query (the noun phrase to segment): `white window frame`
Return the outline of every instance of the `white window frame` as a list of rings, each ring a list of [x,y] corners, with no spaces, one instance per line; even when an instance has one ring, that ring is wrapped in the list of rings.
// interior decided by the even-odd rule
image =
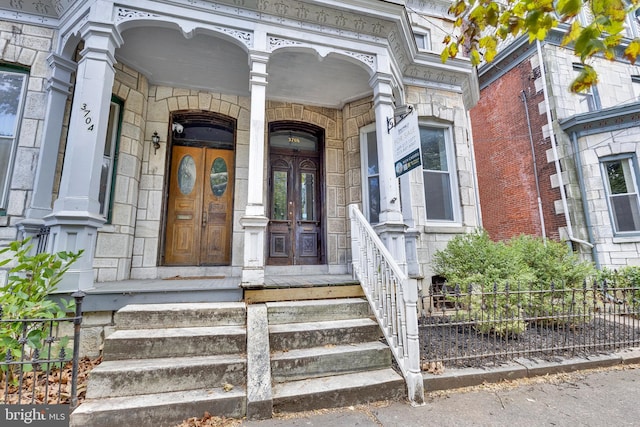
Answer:
[[[361,163],[362,179],[361,177],[362,187],[362,193],[363,213],[365,217],[370,223],[374,224],[379,222],[380,206],[380,196],[379,192],[380,188],[380,161],[379,154],[377,159],[378,165],[378,170],[377,174],[373,173],[369,173],[368,167],[369,163],[368,146],[369,140],[368,136],[373,134],[372,142],[376,145],[376,155],[377,153],[377,138],[375,122],[360,129],[360,141]],[[372,218],[371,213],[371,208],[369,194],[369,178],[373,176],[378,176],[378,205],[377,209],[378,219]]]
[[[634,96],[635,100],[640,100],[640,75],[631,75],[632,87],[632,92]]]
[[[0,143],[9,145],[7,164],[5,171],[0,170],[0,174],[4,174],[4,184],[0,189],[0,215],[6,214],[11,184],[11,180],[19,138],[20,128],[29,81],[29,75],[28,71],[20,68],[15,68],[7,66],[0,66],[0,73],[8,75],[15,75],[23,77],[23,82],[18,101],[14,123],[12,124],[11,135],[0,136]]]
[[[424,149],[423,143],[421,140],[422,169],[423,191],[426,221],[430,225],[457,226],[461,224],[462,220],[462,216],[460,204],[460,199],[455,148],[454,143],[451,126],[431,122],[422,120],[419,120],[419,126],[420,130],[426,128],[442,130],[445,141],[445,148],[447,171],[437,171],[424,169],[426,165],[424,161],[428,151]],[[451,219],[441,218],[429,218],[428,209],[429,211],[429,200],[427,199],[425,174],[435,172],[449,174],[449,188],[451,207]]]
[[[424,52],[428,52],[432,51],[432,43],[431,34],[430,30],[421,28],[414,28],[413,33],[416,44],[418,51]],[[422,38],[425,46],[423,47],[420,46],[420,43],[418,43],[418,38]]]
[[[635,154],[620,154],[620,155],[604,157],[600,159],[600,164],[605,190],[607,203],[614,235],[619,236],[640,235],[640,195],[638,185],[638,172],[637,159]],[[618,228],[618,220],[612,201],[612,199],[618,196],[635,196],[635,207],[637,211],[636,226],[635,230],[621,231]],[[625,177],[625,182],[628,189],[631,184],[631,191],[614,195],[611,190],[609,177],[606,166],[607,163],[615,162],[619,161],[628,165],[627,169],[628,173]]]
[[[600,110],[602,108],[598,90],[597,85],[592,85],[586,92],[582,93],[577,93],[578,99],[581,106],[581,110],[580,112],[591,112]],[[583,65],[579,63],[573,63],[573,70],[579,73],[584,69]],[[582,106],[582,105],[586,103],[586,111]]]
[[[109,223],[111,220],[111,214],[113,203],[112,199],[115,183],[115,178],[117,165],[120,136],[124,103],[116,97],[112,97],[110,106],[106,139],[111,142],[105,145],[105,151],[103,154],[103,165],[108,163],[108,169],[104,184],[101,176],[99,197],[100,205],[100,213]],[[107,153],[107,147],[111,148]]]

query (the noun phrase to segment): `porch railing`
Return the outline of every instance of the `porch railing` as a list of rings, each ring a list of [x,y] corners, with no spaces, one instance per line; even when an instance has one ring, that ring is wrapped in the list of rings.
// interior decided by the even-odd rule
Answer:
[[[417,298],[417,280],[408,278],[398,265],[356,205],[349,205],[351,226],[352,259],[354,275],[359,280],[389,346],[407,384],[408,397],[412,405],[424,405],[423,379],[420,369],[420,352],[418,332]]]

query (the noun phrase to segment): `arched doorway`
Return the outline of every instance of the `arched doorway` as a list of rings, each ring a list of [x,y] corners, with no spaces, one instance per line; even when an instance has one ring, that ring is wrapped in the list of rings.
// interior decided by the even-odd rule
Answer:
[[[293,122],[276,122],[269,125],[269,217],[268,234],[267,263],[271,265],[308,265],[324,263],[324,211],[322,203],[323,197],[323,157],[324,133],[322,129],[308,124]]]
[[[235,120],[212,113],[204,112],[182,112],[172,114],[172,139],[170,163],[168,178],[168,192],[166,210],[164,258],[164,265],[231,265],[231,255],[235,160],[234,156],[235,138]]]

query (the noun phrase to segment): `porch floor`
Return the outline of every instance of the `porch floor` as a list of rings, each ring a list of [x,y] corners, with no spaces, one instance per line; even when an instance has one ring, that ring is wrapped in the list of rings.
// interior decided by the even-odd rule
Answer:
[[[128,304],[196,302],[218,302],[243,301],[247,293],[252,293],[253,297],[251,302],[269,300],[287,300],[294,296],[293,289],[300,288],[302,292],[310,292],[309,288],[320,287],[332,287],[349,288],[359,284],[350,274],[311,274],[299,275],[277,274],[266,274],[265,279],[265,286],[257,289],[246,290],[241,287],[241,277],[212,276],[208,277],[153,279],[135,279],[120,281],[94,283],[93,287],[85,290],[86,296],[83,303],[83,311],[114,311]],[[300,293],[296,299],[304,299]]]

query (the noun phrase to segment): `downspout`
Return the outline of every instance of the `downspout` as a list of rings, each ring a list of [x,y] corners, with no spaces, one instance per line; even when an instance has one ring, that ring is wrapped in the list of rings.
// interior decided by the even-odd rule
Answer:
[[[473,135],[471,123],[471,119],[470,112],[468,111],[466,112],[468,125],[467,132],[467,142],[469,146],[471,159],[471,163],[472,173],[474,185],[474,193],[476,201],[476,215],[477,227],[481,228],[483,225],[481,205],[479,190],[477,169],[475,155],[475,149],[473,141]]]
[[[581,160],[580,158],[578,141],[576,132],[572,132],[571,137],[574,154],[579,186],[585,218],[589,242],[594,242],[593,233],[593,229],[591,219],[588,208],[588,204],[586,196],[586,191],[584,187],[584,177]],[[596,245],[591,245],[592,255],[596,268],[600,271],[600,265]]]
[[[551,113],[546,79],[546,75],[541,48],[540,41],[536,39],[536,46],[540,69],[543,87],[543,91],[545,102],[545,107],[550,140],[552,146],[552,150],[554,158],[554,162],[560,190],[568,237],[570,241],[574,242],[593,248],[593,244],[575,237],[573,234],[572,224],[569,211],[566,193],[562,176],[562,172],[560,164],[555,136],[553,129]]]
[[[540,192],[539,178],[537,170],[537,166],[535,150],[530,119],[528,107],[527,102],[527,98],[524,89],[521,93],[521,98],[524,106],[526,117],[531,150],[534,176],[536,188],[537,200],[539,214],[542,231],[542,237],[545,242],[546,240],[546,230],[544,218],[543,214],[543,210]]]

